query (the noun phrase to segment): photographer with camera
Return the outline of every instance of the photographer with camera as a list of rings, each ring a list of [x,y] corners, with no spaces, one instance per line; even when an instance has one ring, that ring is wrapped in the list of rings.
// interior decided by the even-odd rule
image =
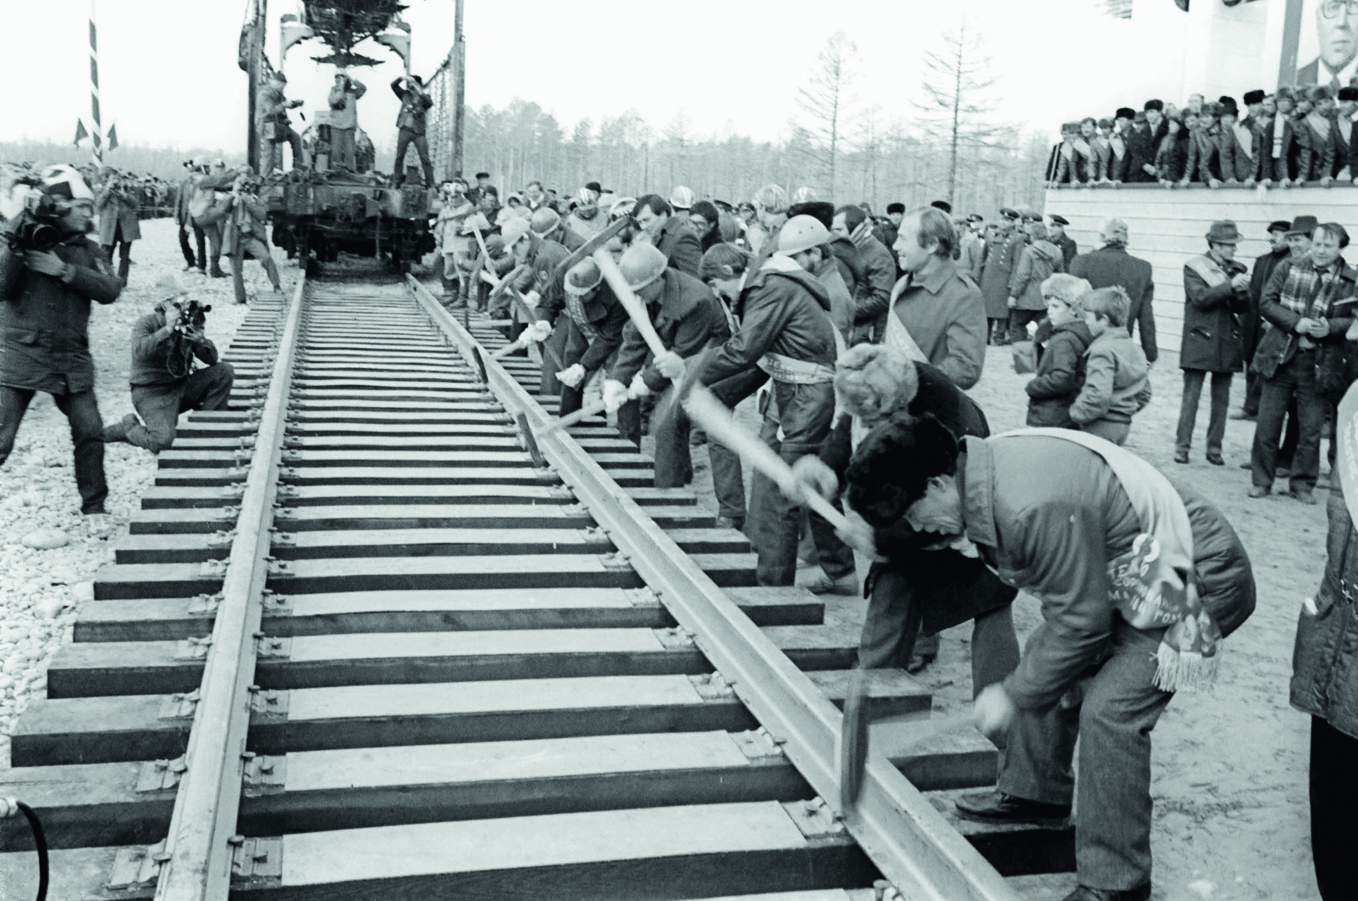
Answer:
[[[94,212],[94,195],[80,173],[67,165],[47,168],[24,197],[24,211],[0,227],[0,406],[0,465],[10,456],[21,420],[36,390],[49,393],[69,421],[74,445],[74,467],[84,515],[103,514],[108,491],[103,464],[102,423],[94,390],[94,365],[89,349],[87,329],[91,302],[113,303],[123,288],[100,247],[87,237]]]
[[[331,140],[330,163],[331,168],[340,168],[350,171],[356,171],[355,148],[355,139],[357,128],[356,103],[366,92],[366,86],[349,75],[346,69],[341,68],[336,70],[334,83],[329,94]]]
[[[258,195],[260,182],[247,168],[235,178],[230,207],[224,221],[223,254],[230,257],[236,303],[243,304],[248,302],[243,279],[244,258],[247,253],[263,265],[275,292],[282,293],[278,271],[270,251],[266,226],[267,208]]]
[[[101,172],[102,183],[95,197],[95,208],[99,217],[99,242],[112,262],[115,245],[119,251],[118,276],[123,286],[127,285],[130,263],[131,243],[141,237],[138,218],[139,199],[135,185],[129,184],[118,170],[105,166]]]
[[[393,173],[395,185],[399,188],[405,181],[405,158],[408,148],[413,144],[416,149],[423,168],[425,188],[434,187],[434,174],[426,136],[426,114],[433,104],[420,76],[399,76],[391,82],[391,89],[402,102],[397,122],[398,134],[396,157]]]
[[[181,294],[163,301],[134,325],[131,336],[132,362],[130,381],[132,401],[137,412],[103,428],[103,442],[125,441],[156,454],[171,447],[177,434],[177,421],[180,414],[194,410],[217,410],[225,407],[234,379],[234,371],[230,364],[220,360],[216,345],[204,335],[206,314],[211,308]],[[195,358],[206,365],[194,370]]]

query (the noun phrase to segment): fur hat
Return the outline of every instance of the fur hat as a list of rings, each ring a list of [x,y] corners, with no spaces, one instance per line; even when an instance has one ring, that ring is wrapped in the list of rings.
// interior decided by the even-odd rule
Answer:
[[[1260,89],[1246,91],[1243,97],[1243,101],[1247,106],[1264,102],[1265,96],[1265,92]]]
[[[834,215],[834,204],[827,201],[808,201],[791,205],[786,212],[790,218],[800,215],[808,215],[820,221],[828,230],[832,227]]]
[[[1115,119],[1128,119],[1130,120],[1135,118],[1136,111],[1131,108],[1125,107],[1118,108],[1115,114]]]
[[[842,408],[852,415],[872,420],[888,417],[897,412],[906,410],[918,391],[918,376],[915,365],[904,352],[896,348],[877,344],[859,344],[846,351],[837,362],[834,382],[837,398]]]
[[[1154,110],[1161,113],[1164,109],[1164,103],[1158,99],[1152,99],[1145,102],[1143,106],[1143,110],[1146,111]]]
[[[1337,97],[1338,101],[1358,101],[1358,87],[1350,86],[1340,87]]]
[[[885,210],[887,215],[898,214],[904,214],[906,211],[905,204],[898,202],[892,202],[887,205]]]
[[[960,444],[953,434],[933,417],[905,420],[893,419],[877,427],[860,444],[845,475],[849,505],[871,526],[880,529],[897,523],[914,503],[925,495],[930,477],[955,473]]]

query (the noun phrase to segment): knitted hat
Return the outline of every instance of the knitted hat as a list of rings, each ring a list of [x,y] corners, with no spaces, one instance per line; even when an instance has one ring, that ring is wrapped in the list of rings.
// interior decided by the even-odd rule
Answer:
[[[619,261],[619,266],[629,287],[635,291],[650,285],[662,276],[668,264],[667,259],[661,251],[649,244],[635,244],[626,250]]]
[[[576,264],[567,272],[564,282],[564,291],[574,296],[581,296],[588,293],[601,284],[603,278],[602,273],[597,263],[592,258],[585,258]]]

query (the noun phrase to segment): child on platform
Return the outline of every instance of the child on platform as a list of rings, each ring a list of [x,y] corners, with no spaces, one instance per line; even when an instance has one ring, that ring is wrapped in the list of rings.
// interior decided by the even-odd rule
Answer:
[[[1133,342],[1126,328],[1130,307],[1129,297],[1120,286],[1112,286],[1091,291],[1082,297],[1085,322],[1093,339],[1085,353],[1085,382],[1070,409],[1070,417],[1082,429],[1121,446],[1127,439],[1133,415],[1145,407],[1150,400],[1149,365],[1141,348]]]

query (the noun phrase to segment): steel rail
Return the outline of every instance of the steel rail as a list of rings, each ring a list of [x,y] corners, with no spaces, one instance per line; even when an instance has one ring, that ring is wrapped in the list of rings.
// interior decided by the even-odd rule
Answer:
[[[270,536],[294,361],[296,353],[306,281],[304,273],[294,294],[274,361],[229,559],[185,757],[187,767],[179,787],[156,882],[156,901],[227,901],[235,849],[230,840],[235,832],[243,781],[244,757],[254,692],[249,691],[253,680],[262,614],[261,598],[267,577]]]
[[[843,715],[727,597],[723,591],[626,495],[618,491],[609,477],[566,432],[550,428],[553,419],[412,276],[406,277],[416,299],[476,372],[484,369],[490,389],[512,414],[525,416],[543,455],[682,626],[696,635],[695,640],[758,721],[782,744],[784,752],[819,796],[834,808],[839,804],[838,743]],[[881,755],[870,755],[857,805],[842,820],[851,835],[905,898],[933,901],[1018,901],[1018,896],[988,861],[959,834],[919,791]]]

